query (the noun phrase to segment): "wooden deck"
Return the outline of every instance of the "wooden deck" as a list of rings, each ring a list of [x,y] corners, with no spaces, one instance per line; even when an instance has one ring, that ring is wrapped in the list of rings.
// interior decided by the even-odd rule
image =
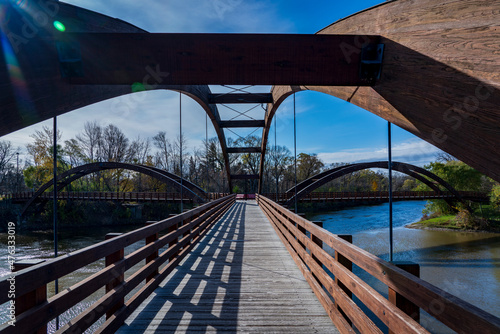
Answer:
[[[254,201],[238,201],[208,233],[185,259],[177,269],[173,271],[154,293],[129,317],[118,333],[225,332],[286,333],[338,333],[325,311],[263,213]]]

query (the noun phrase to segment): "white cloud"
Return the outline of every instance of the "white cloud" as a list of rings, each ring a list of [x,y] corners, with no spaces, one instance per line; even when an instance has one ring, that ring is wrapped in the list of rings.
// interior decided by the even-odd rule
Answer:
[[[397,144],[392,147],[392,153],[393,161],[397,161],[409,163],[421,166],[431,161],[435,160],[436,155],[442,151],[434,146],[420,139],[415,139]],[[319,153],[318,157],[328,164],[336,162],[354,163],[358,162],[379,161],[388,160],[388,150],[386,146],[385,148],[364,148],[344,150],[337,152],[327,152]]]
[[[258,33],[263,32],[289,32],[294,30],[293,22],[278,16],[278,11],[272,2],[266,1],[220,0],[203,1],[195,0],[159,1],[146,0],[142,1],[122,0],[95,1],[91,0],[67,0],[68,3],[124,20],[151,32],[181,32],[185,33],[194,32],[239,32],[243,33],[254,32]]]

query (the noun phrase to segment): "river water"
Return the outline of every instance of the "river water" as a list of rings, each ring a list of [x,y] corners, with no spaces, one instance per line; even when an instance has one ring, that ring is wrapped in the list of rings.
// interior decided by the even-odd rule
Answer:
[[[411,261],[420,264],[421,278],[478,307],[500,318],[500,234],[410,229],[403,226],[420,220],[426,201],[421,201],[394,202],[393,224],[394,250],[393,256],[395,261]],[[315,215],[307,218],[316,221],[323,221],[324,228],[335,234],[351,234],[355,245],[386,260],[389,260],[389,208],[387,203],[379,205],[358,207]],[[453,333],[448,328],[443,326],[423,312],[421,323],[433,333]],[[386,287],[359,269],[357,274],[386,296]]]
[[[413,261],[421,265],[421,278],[495,315],[500,317],[500,234],[435,231],[409,229],[404,226],[420,219],[425,201],[394,202],[394,261]],[[354,208],[310,216],[309,220],[322,220],[326,229],[336,234],[352,234],[354,244],[386,260],[389,258],[388,203]],[[59,254],[66,254],[102,241],[107,232],[125,232],[142,226],[122,226],[120,227],[95,227],[60,231]],[[52,232],[43,232],[16,233],[16,259],[45,258],[53,258],[53,249]],[[68,287],[97,271],[105,265],[102,260],[60,279],[60,290]],[[9,274],[7,263],[7,234],[0,234],[0,277]],[[103,295],[103,291],[99,291],[61,317],[62,323],[77,314]],[[422,322],[432,333],[450,333],[450,331],[422,312]],[[383,294],[387,295],[386,287],[367,274],[355,268],[354,272]],[[0,309],[0,323],[7,322],[5,303]],[[139,247],[144,243],[137,243],[125,249],[126,255]],[[48,286],[48,296],[53,295],[54,288],[53,284]],[[48,328],[54,329],[53,321]]]

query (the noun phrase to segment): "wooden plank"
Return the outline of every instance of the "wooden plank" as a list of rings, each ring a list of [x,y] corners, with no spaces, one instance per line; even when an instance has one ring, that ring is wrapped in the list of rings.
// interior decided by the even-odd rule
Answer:
[[[261,148],[259,147],[228,147],[227,150],[228,153],[259,153],[261,152]]]
[[[268,93],[231,93],[227,94],[223,93],[221,94],[209,94],[208,99],[209,103],[214,104],[231,104],[254,103],[272,103],[273,99],[272,94]]]
[[[222,128],[247,128],[262,127],[266,126],[264,120],[231,120],[227,121],[220,121],[218,125]]]
[[[350,86],[369,85],[359,76],[360,54],[354,54],[347,60],[342,45],[353,45],[361,37],[352,35],[260,34],[176,34],[154,33],[147,34],[125,33],[66,33],[65,37],[74,43],[78,43],[81,51],[81,72],[68,80],[74,84],[115,85],[130,85],[137,82],[147,85],[159,84],[166,85],[196,85],[211,84],[266,85],[281,84],[292,85],[346,85]],[[374,41],[378,41],[378,36],[362,37]]]
[[[170,274],[152,296],[133,313],[117,333],[145,332],[150,333],[161,331],[175,332],[214,331],[224,332],[327,333],[337,332],[319,301],[315,297],[300,271],[294,264],[288,253],[262,212],[253,201],[238,201],[212,228],[175,271]]]

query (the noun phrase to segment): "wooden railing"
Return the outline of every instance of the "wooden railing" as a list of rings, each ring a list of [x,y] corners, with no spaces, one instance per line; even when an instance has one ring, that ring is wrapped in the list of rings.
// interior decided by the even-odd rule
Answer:
[[[389,193],[386,191],[376,191],[374,192],[311,192],[298,200],[302,202],[313,201],[318,201],[367,200],[381,200],[389,198]],[[442,194],[439,194],[433,191],[396,191],[392,193],[395,200],[408,199],[428,199],[451,198],[456,197],[451,193],[446,192]],[[267,193],[263,195],[274,201],[279,202],[287,201],[293,197],[294,193]],[[488,199],[488,194],[480,192],[464,191],[460,191],[459,193],[463,198],[482,199]]]
[[[0,295],[0,304],[15,302],[16,316],[15,326],[5,323],[0,328],[3,333],[34,333],[47,326],[47,323],[103,287],[107,289],[102,297],[62,327],[56,332],[82,333],[104,315],[108,318],[98,329],[98,333],[113,333],[125,320],[156,288],[190,251],[210,227],[235,202],[235,196],[231,195],[208,203],[183,213],[122,235],[116,235],[110,239],[92,246],[67,254],[12,274],[0,280],[0,291],[6,292]],[[101,270],[48,299],[41,299],[34,295],[34,291],[46,290],[46,285],[77,270],[102,259],[106,259],[106,266]],[[123,257],[123,248],[145,239],[146,245]],[[124,273],[142,260],[146,262],[140,269],[124,278]],[[20,305],[31,298],[34,305],[27,308]],[[126,301],[125,297],[136,288],[140,289]],[[11,290],[14,283],[15,301],[7,292]],[[169,247],[158,255],[158,251],[165,246]],[[161,232],[166,234],[158,238]],[[144,286],[139,285],[146,282]]]
[[[170,192],[124,192],[120,193],[112,192],[58,192],[58,200],[89,200],[94,201],[107,200],[112,201],[112,200],[135,201],[137,202],[142,201],[180,201],[181,199],[180,193]],[[28,200],[34,196],[35,192],[20,192],[18,193],[6,195],[10,199],[17,201]],[[207,200],[215,200],[227,196],[229,193],[207,193]],[[38,196],[43,199],[53,199],[53,192],[46,192]],[[183,201],[194,201],[184,193]]]
[[[355,246],[309,221],[295,214],[267,198],[263,196],[257,196],[258,203],[271,222],[276,231],[339,331],[343,333],[354,333],[353,326],[362,333],[381,333],[381,329],[369,318],[353,300],[350,295],[353,294],[367,307],[394,333],[429,333],[417,321],[419,312],[408,315],[354,274],[345,265],[346,260],[362,269],[383,283],[388,287],[390,297],[395,294],[406,299],[408,303],[424,310],[436,319],[458,333],[500,333],[500,319],[424,281],[400,268],[373,255]],[[321,244],[329,245],[335,252],[335,257],[324,250]]]

